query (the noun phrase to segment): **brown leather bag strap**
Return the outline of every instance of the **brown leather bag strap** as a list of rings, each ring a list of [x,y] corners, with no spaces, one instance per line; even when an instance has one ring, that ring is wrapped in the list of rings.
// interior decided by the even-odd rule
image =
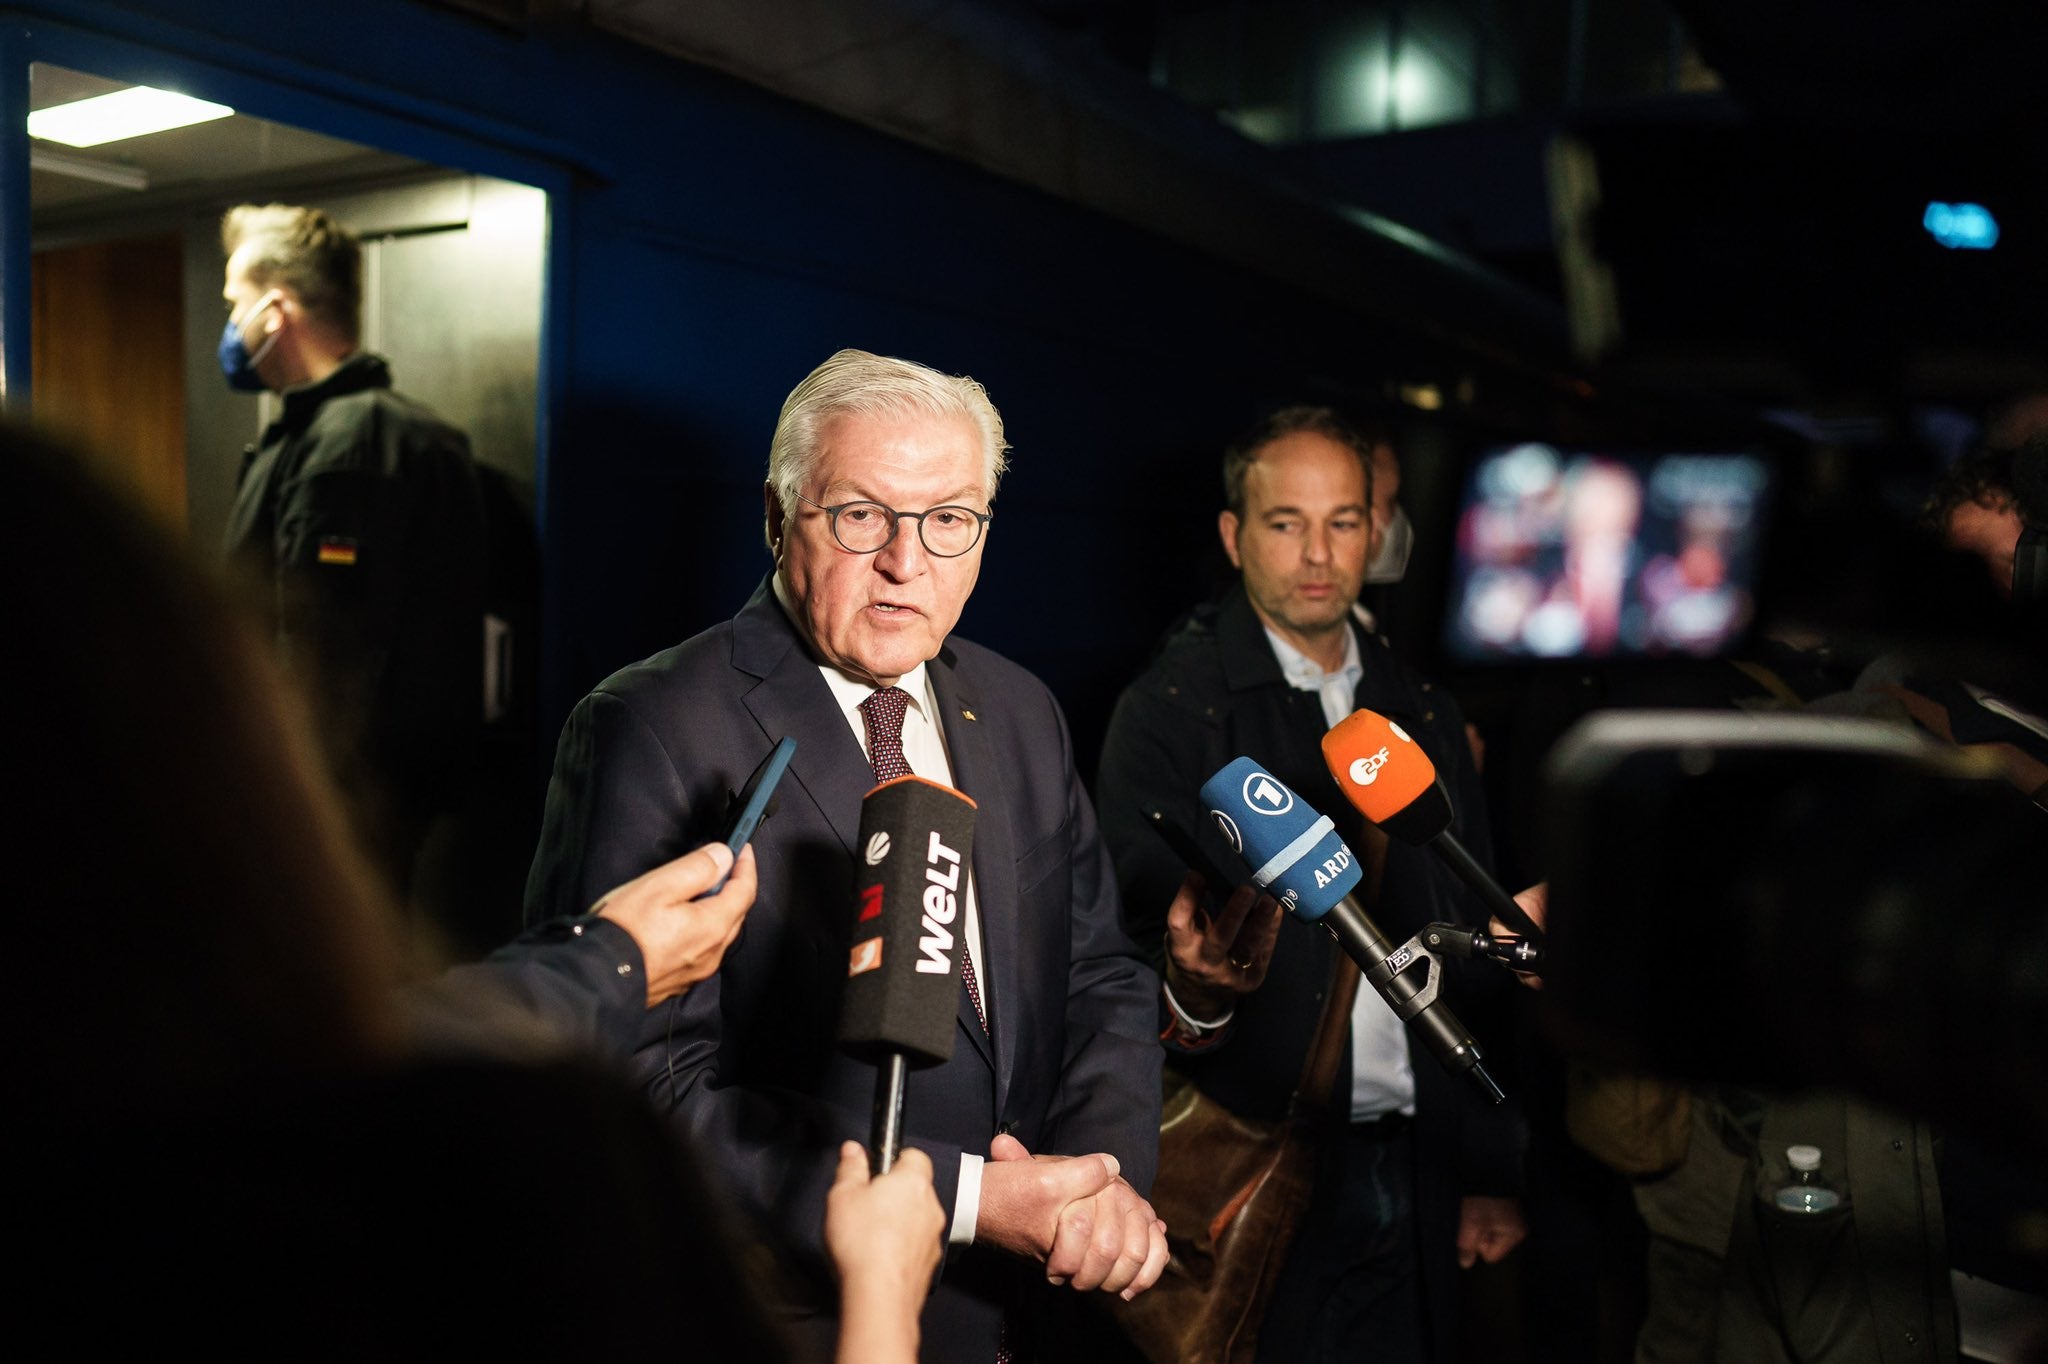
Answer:
[[[1327,1103],[1349,1033],[1350,1016],[1361,979],[1361,970],[1340,948],[1333,955],[1332,979],[1315,1043],[1307,1056],[1296,1100],[1321,1107]],[[1357,896],[1368,907],[1377,901],[1385,869],[1387,835],[1378,828],[1366,823],[1353,850],[1359,859],[1362,877]]]

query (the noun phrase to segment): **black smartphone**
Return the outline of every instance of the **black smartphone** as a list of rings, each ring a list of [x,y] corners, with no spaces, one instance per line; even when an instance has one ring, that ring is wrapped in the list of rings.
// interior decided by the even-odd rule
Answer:
[[[793,738],[784,736],[754,771],[732,804],[730,816],[722,838],[735,859],[752,836],[766,813],[775,788],[789,766],[797,745]],[[705,895],[716,894],[723,886],[727,878],[721,877],[719,882],[706,891]]]
[[[1200,845],[1190,832],[1156,806],[1144,806],[1141,811],[1146,821],[1163,839],[1187,868],[1200,873],[1205,883],[1205,898],[1213,909],[1220,906],[1238,885],[1248,879],[1245,875],[1233,875],[1222,870]]]

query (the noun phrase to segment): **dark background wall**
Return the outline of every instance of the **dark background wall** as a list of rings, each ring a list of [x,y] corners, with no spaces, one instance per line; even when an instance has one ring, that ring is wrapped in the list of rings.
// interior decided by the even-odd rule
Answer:
[[[1379,379],[1376,339],[1352,317],[1046,196],[705,74],[648,67],[632,54],[592,51],[620,80],[583,116],[603,119],[655,108],[637,134],[645,169],[578,189],[570,263],[575,327],[565,403],[546,490],[562,629],[558,676],[569,690],[729,614],[765,571],[758,510],[765,453],[781,398],[815,363],[843,344],[913,357],[984,381],[1004,415],[1015,453],[964,632],[1039,671],[1067,703],[1088,746],[1154,633],[1191,600],[1212,550],[1219,445],[1266,402],[1315,390],[1370,395]]]
[[[819,360],[846,344],[907,356],[983,380],[1004,414],[1015,449],[981,581],[961,629],[1042,674],[1069,706],[1084,759],[1091,756],[1115,695],[1163,627],[1214,584],[1215,459],[1223,441],[1270,403],[1307,397],[1370,402],[1412,344],[1363,317],[1038,192],[739,83],[572,25],[517,33],[405,0],[291,9],[231,0],[116,7],[52,2],[9,10],[9,53],[187,90],[257,114],[452,166],[541,183],[552,192],[538,499],[546,574],[539,728],[545,749],[569,703],[607,673],[731,614],[766,571],[758,521],[765,452],[781,397]]]

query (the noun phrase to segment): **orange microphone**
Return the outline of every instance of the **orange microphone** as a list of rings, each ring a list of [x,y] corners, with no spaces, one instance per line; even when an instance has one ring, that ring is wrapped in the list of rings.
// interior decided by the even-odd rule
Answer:
[[[1360,708],[1332,729],[1320,741],[1326,764],[1340,792],[1368,820],[1405,843],[1430,846],[1483,902],[1491,914],[1535,943],[1543,942],[1542,931],[1451,834],[1452,804],[1431,760],[1419,744],[1395,722],[1373,711]]]
[[[1421,845],[1450,829],[1452,807],[1431,760],[1419,744],[1395,722],[1371,710],[1360,709],[1331,729],[1320,742],[1327,766],[1342,793],[1368,820],[1404,842]]]

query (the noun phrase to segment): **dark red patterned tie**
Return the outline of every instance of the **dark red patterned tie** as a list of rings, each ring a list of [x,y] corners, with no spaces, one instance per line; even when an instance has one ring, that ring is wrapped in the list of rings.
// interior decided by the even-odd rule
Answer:
[[[898,687],[886,687],[876,691],[859,706],[865,724],[870,763],[877,780],[884,782],[913,773],[902,750],[901,734],[909,700],[908,694]],[[984,1034],[989,1032],[970,952],[962,945],[961,975]]]
[[[902,751],[901,733],[909,699],[907,693],[895,686],[876,690],[859,707],[866,725],[868,753],[873,771],[878,781],[884,782],[913,773]]]

